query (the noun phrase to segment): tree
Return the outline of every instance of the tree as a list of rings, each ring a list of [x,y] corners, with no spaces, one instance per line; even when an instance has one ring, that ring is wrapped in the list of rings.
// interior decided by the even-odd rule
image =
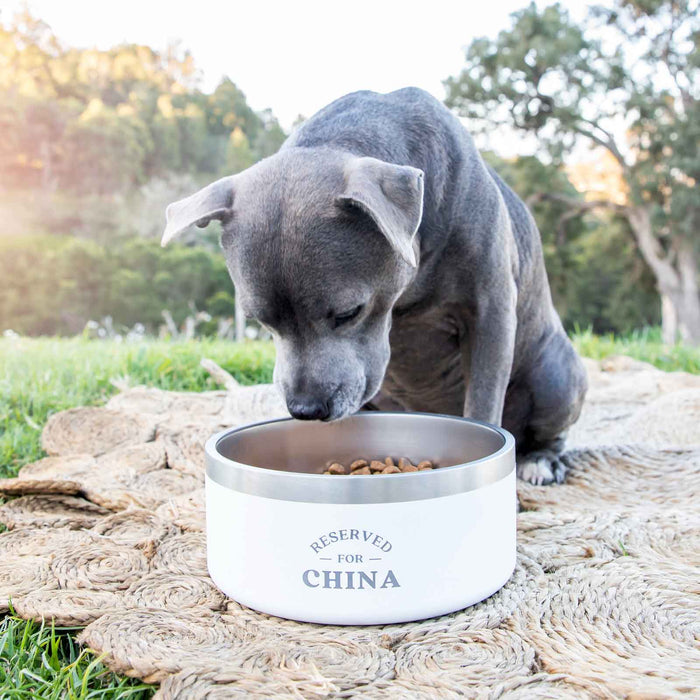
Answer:
[[[582,141],[608,151],[619,164],[630,194],[623,204],[604,198],[583,201],[560,194],[542,193],[580,212],[605,207],[626,218],[641,254],[654,275],[661,298],[663,337],[667,343],[678,338],[700,345],[700,296],[698,292],[698,226],[700,222],[700,151],[700,56],[700,18],[697,0],[616,0],[613,9],[593,8],[580,28],[558,4],[539,10],[534,3],[512,16],[512,26],[493,39],[481,38],[473,41],[466,51],[466,65],[460,75],[447,79],[447,103],[478,127],[505,125],[536,135],[543,150],[557,161]]]
[[[240,127],[250,139],[254,139],[260,124],[260,119],[247,104],[245,94],[226,76],[221,81],[212,94],[206,98],[206,109],[209,131],[214,134],[228,136],[236,127]]]
[[[114,109],[103,104],[99,99],[95,97],[77,119],[68,125],[64,139],[66,154],[62,179],[66,188],[82,193],[91,192],[101,194],[120,192],[134,187],[144,181],[144,165],[148,152],[154,148],[149,129],[139,118],[128,109]]]
[[[269,156],[275,153],[280,147],[287,136],[270,110],[266,109],[259,113],[260,126],[253,140],[253,154],[256,159],[261,159]]]
[[[124,44],[108,49],[77,49],[65,46],[45,23],[22,10],[7,26],[0,23],[0,184],[12,199],[41,192],[43,199],[32,227],[57,233],[70,233],[98,238],[134,231],[156,231],[162,228],[162,207],[148,211],[137,221],[128,222],[128,213],[140,202],[146,182],[170,182],[175,175],[187,177],[197,187],[215,177],[237,171],[276,151],[286,136],[269,110],[257,113],[247,103],[244,93],[226,77],[210,95],[197,90],[198,74],[189,53],[172,44],[163,52],[139,44]]]
[[[240,172],[253,164],[255,159],[252,153],[248,139],[240,127],[236,127],[232,132],[228,140],[226,155],[226,174],[234,174]]]

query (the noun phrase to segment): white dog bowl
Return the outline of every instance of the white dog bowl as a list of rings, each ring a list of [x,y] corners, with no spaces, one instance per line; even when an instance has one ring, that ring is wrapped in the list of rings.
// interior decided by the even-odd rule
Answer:
[[[255,610],[300,621],[339,624],[383,624],[409,621],[449,613],[485,599],[505,584],[515,567],[516,511],[514,440],[508,432],[490,425],[456,417],[429,414],[366,412],[330,424],[282,419],[247,426],[213,435],[207,442],[206,507],[209,574],[220,589],[235,600]],[[358,476],[321,474],[330,460],[347,465],[356,459],[382,459],[387,456],[433,461],[441,468],[410,473]]]

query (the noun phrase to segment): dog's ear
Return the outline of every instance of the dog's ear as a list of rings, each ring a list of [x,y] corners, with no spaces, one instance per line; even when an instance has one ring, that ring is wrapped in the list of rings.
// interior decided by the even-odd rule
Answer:
[[[399,255],[411,266],[416,267],[417,263],[412,243],[421,221],[423,208],[424,174],[422,170],[409,166],[403,166],[389,163],[370,157],[360,157],[352,160],[346,167],[346,189],[336,200],[341,207],[357,207],[369,216]]]
[[[224,222],[231,216],[233,201],[233,181],[235,176],[227,176],[212,183],[190,196],[170,204],[166,210],[166,227],[162,236],[161,245],[164,246],[180,233],[193,224],[201,228],[206,227],[214,218]]]

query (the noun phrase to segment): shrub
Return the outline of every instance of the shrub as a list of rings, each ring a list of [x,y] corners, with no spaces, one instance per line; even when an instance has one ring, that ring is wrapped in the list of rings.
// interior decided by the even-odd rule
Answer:
[[[139,321],[154,333],[162,321],[161,310],[168,309],[178,325],[192,312],[192,307],[215,314],[233,300],[233,287],[220,252],[174,244],[164,249],[155,241],[137,238],[120,240],[108,245],[71,237],[47,236],[0,237],[0,329],[10,328],[25,335],[73,334],[80,331],[88,320],[111,316],[117,325],[132,326]],[[216,309],[208,310],[208,299]]]

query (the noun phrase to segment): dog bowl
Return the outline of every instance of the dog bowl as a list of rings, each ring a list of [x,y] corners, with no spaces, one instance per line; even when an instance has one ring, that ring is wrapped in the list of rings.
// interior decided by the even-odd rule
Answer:
[[[337,624],[385,624],[416,620],[452,612],[485,599],[505,584],[515,567],[516,507],[514,440],[508,432],[494,426],[462,418],[432,414],[363,412],[337,422],[326,423],[279,419],[225,431],[211,437],[206,444],[206,507],[208,568],[213,581],[226,594],[243,605],[265,613],[301,621]],[[321,474],[330,460],[348,464],[358,458],[373,459],[387,456],[434,461],[440,468],[408,473],[358,476]]]

